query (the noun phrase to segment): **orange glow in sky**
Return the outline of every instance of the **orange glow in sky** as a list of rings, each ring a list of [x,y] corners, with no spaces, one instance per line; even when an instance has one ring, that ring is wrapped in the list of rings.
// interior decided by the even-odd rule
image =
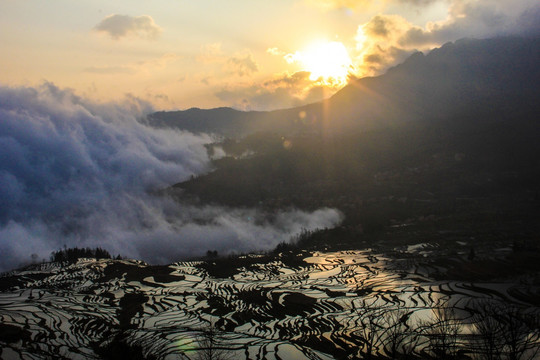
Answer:
[[[228,106],[248,110],[267,110],[290,107],[317,101],[333,94],[345,85],[350,73],[356,77],[375,76],[403,61],[415,51],[428,51],[445,43],[465,37],[485,37],[520,31],[518,21],[527,9],[538,6],[538,0],[424,0],[420,1],[284,0],[264,1],[242,0],[219,1],[209,0],[187,1],[100,0],[54,1],[25,0],[21,1],[0,1],[0,86],[38,86],[44,82],[50,82],[61,88],[71,88],[80,96],[99,101],[122,100],[126,95],[146,101],[159,110]],[[313,39],[328,39],[313,44]]]

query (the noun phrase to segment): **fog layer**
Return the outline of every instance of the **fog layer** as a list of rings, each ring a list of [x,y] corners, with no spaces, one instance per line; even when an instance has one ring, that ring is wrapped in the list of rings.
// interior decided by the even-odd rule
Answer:
[[[121,103],[96,104],[48,83],[36,88],[20,88],[0,87],[0,258],[0,271],[24,264],[32,259],[48,259],[50,252],[65,247],[103,247],[112,253],[145,260],[152,263],[168,263],[186,257],[204,254],[208,250],[217,250],[222,253],[269,249],[305,229],[335,226],[342,216],[334,209],[323,209],[310,213],[293,210],[271,216],[252,209],[229,209],[209,206],[197,207],[181,204],[170,199],[151,195],[154,190],[159,190],[197,174],[212,170],[204,144],[212,142],[210,135],[197,135],[176,130],[151,128],[138,121],[151,110],[150,105],[130,97]]]

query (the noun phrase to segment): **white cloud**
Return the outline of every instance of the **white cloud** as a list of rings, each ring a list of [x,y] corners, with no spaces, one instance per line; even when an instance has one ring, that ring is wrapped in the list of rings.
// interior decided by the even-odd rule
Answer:
[[[129,96],[124,102],[99,104],[79,97],[72,92],[47,83],[38,88],[13,88],[0,86],[0,202],[0,272],[30,261],[32,253],[47,260],[50,252],[64,247],[102,247],[113,253],[160,263],[176,261],[183,257],[203,255],[209,248],[223,252],[268,249],[298,233],[303,228],[329,227],[338,223],[342,217],[336,210],[326,209],[309,213],[294,210],[272,217],[253,209],[242,210],[211,206],[199,207],[179,203],[165,196],[156,196],[151,193],[211,169],[205,145],[213,141],[209,135],[196,135],[171,129],[153,129],[139,120],[152,110],[149,104]]]

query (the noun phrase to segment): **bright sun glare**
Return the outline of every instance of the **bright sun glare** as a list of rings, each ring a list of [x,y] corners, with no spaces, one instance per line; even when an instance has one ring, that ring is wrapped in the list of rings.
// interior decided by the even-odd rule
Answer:
[[[328,85],[342,85],[346,84],[348,75],[352,62],[345,46],[340,42],[318,42],[313,44],[301,52],[297,53],[298,59],[303,66],[305,70],[311,72],[310,80],[314,81],[321,80]]]

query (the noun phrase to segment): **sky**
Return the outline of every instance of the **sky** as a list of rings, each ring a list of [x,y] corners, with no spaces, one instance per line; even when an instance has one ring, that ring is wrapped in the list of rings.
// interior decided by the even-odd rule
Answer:
[[[197,0],[121,0],[115,1],[93,0],[0,0],[0,85],[13,87],[22,86],[38,86],[46,82],[75,91],[78,95],[99,101],[108,101],[133,96],[151,103],[156,110],[186,109],[192,107],[207,108],[229,106],[245,110],[266,110],[291,107],[330,96],[346,84],[348,78],[378,75],[416,51],[424,51],[464,37],[482,38],[509,34],[528,35],[538,33],[540,6],[537,0],[351,0]]]

